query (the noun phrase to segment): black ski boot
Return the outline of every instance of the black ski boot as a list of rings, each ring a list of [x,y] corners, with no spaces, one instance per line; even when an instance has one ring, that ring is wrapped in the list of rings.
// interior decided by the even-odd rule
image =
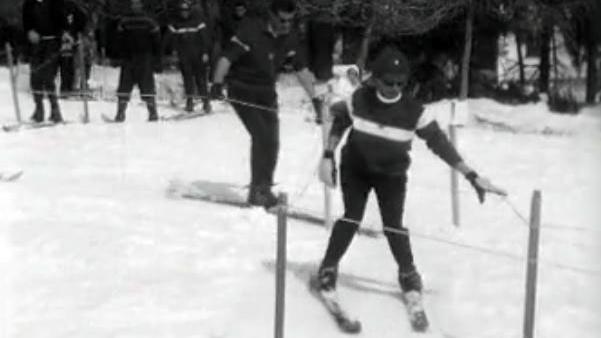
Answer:
[[[194,110],[194,101],[192,97],[188,97],[186,100],[185,111],[189,113],[192,113]]]
[[[125,114],[128,103],[128,101],[123,100],[119,100],[118,103],[118,107],[116,115],[114,119],[115,122],[124,122],[126,117]]]
[[[260,185],[251,185],[247,200],[248,204],[256,206],[262,206],[266,209],[269,209],[273,207],[278,204],[278,200],[271,190],[271,186],[262,184]]]
[[[44,109],[43,100],[43,95],[39,94],[34,94],[35,109],[30,119],[34,122],[37,123],[43,122],[45,113]]]
[[[50,120],[54,123],[62,123],[63,121],[62,115],[60,111],[60,108],[58,102],[58,98],[56,95],[50,94],[49,98],[51,105],[51,111]]]
[[[154,100],[147,102],[147,107],[149,115],[148,116],[148,121],[151,122],[155,122],[158,120],[158,116],[156,104]]]
[[[209,99],[204,98],[203,100],[202,98],[203,106],[202,108],[205,114],[209,114],[212,113],[212,107],[210,103]]]
[[[417,292],[421,293],[423,288],[422,280],[420,274],[415,270],[408,272],[399,272],[398,278],[400,286],[403,292],[417,291]]]
[[[338,274],[338,270],[337,266],[323,267],[323,266],[319,268],[316,279],[316,286],[321,292],[335,291]]]

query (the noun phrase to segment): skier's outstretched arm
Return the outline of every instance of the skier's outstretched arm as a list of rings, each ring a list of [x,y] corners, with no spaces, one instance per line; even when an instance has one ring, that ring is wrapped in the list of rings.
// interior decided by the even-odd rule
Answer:
[[[503,196],[507,196],[507,192],[501,188],[494,185],[485,177],[480,176],[477,172],[466,164],[457,151],[452,143],[448,139],[435,120],[431,119],[426,122],[419,123],[416,132],[418,136],[426,141],[428,148],[441,158],[450,166],[461,173],[469,182],[476,192],[480,203],[484,202],[486,193],[492,193]]]

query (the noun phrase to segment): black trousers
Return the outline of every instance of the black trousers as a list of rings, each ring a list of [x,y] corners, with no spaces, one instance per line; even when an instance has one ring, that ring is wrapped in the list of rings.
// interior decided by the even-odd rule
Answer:
[[[42,39],[38,44],[32,45],[30,65],[31,70],[30,81],[31,89],[34,91],[34,95],[42,95],[45,93],[52,97],[55,97],[55,79],[59,69],[60,45],[59,39]]]
[[[366,170],[364,165],[348,153],[343,155],[340,171],[341,177],[341,186],[344,204],[344,216],[335,223],[330,237],[326,254],[322,263],[322,267],[332,267],[337,265],[348,248],[363,218],[368,196],[372,189],[376,195],[381,215],[383,226],[389,229],[395,229],[394,233],[385,229],[385,235],[400,272],[407,273],[415,270],[408,230],[402,226],[402,219],[406,194],[406,186],[407,180],[406,175],[401,176],[371,173]]]
[[[75,67],[74,58],[73,53],[69,55],[62,55],[60,58],[60,76],[61,80],[60,91],[61,93],[65,93],[72,92],[74,87]]]
[[[121,65],[118,92],[119,101],[129,101],[134,86],[137,85],[144,101],[149,102],[155,102],[155,89],[154,72],[153,74],[154,57],[150,54],[138,54],[140,55],[135,55],[128,59],[123,60]]]
[[[272,186],[279,151],[279,120],[277,112],[277,95],[274,87],[249,85],[236,82],[228,83],[228,97],[233,100],[232,105],[241,121],[251,137],[251,186],[267,185]],[[253,105],[269,108],[263,109],[251,105]],[[250,105],[243,104],[248,102]]]
[[[201,56],[193,57],[187,56],[189,57],[182,57],[179,64],[183,79],[185,93],[188,98],[194,97],[196,93],[204,99],[208,98],[207,74],[208,68],[208,64],[202,62]]]

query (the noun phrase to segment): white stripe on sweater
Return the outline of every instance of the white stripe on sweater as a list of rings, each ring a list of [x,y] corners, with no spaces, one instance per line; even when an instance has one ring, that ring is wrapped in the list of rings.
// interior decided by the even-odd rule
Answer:
[[[377,123],[364,118],[359,117],[353,114],[352,96],[346,99],[347,109],[352,120],[352,126],[355,130],[374,136],[397,142],[406,142],[410,141],[415,137],[415,133],[413,130],[409,130],[397,127],[388,126]]]
[[[175,28],[174,26],[170,25],[168,27],[171,32],[175,34],[195,33],[198,32],[206,27],[205,23],[202,23],[195,27]]]

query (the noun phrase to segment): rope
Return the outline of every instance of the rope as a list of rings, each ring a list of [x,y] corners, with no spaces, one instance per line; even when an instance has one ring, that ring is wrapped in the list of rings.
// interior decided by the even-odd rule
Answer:
[[[448,245],[499,257],[502,257],[516,261],[524,262],[528,261],[528,258],[515,254],[466,243],[459,242],[427,234],[416,232],[412,230],[410,236]],[[595,277],[601,277],[601,270],[596,270],[548,261],[539,259],[538,262],[547,266],[563,270],[584,274]],[[393,233],[405,236],[409,236],[409,230],[384,226],[382,231],[374,230],[372,231],[379,234]],[[358,226],[367,225],[367,228],[375,229],[374,225],[352,219],[342,217],[338,219]],[[294,207],[297,210],[309,213],[314,213],[312,210]]]

